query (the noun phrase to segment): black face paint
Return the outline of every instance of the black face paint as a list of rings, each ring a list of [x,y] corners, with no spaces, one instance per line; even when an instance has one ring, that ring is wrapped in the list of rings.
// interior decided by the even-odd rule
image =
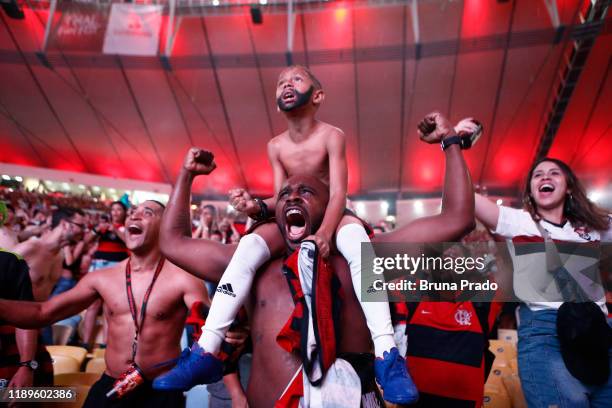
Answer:
[[[311,86],[305,93],[301,93],[295,89],[294,92],[296,97],[294,101],[287,104],[282,100],[282,96],[277,99],[277,105],[282,111],[287,112],[297,109],[305,105],[309,102],[313,92],[314,92],[314,86]]]

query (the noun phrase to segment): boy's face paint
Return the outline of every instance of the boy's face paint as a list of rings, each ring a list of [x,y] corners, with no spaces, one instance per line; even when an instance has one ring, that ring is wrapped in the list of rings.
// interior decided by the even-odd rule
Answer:
[[[290,89],[286,89],[277,99],[277,104],[280,109],[285,112],[289,112],[293,110],[297,109],[309,103],[311,98],[314,91],[314,86],[310,86],[310,88],[304,93],[300,92],[294,88]]]

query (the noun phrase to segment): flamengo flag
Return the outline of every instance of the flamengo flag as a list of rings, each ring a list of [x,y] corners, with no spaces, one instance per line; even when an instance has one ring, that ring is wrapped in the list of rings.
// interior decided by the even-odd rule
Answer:
[[[157,55],[162,17],[163,5],[143,5],[124,3],[113,3],[107,29],[103,49],[103,53],[108,54],[134,55],[141,56],[153,56]]]

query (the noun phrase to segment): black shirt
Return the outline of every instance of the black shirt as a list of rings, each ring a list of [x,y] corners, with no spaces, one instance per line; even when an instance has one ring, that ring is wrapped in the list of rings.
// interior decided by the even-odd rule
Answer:
[[[18,255],[0,249],[0,298],[12,300],[33,301],[32,285],[29,274],[29,268],[26,262]],[[2,325],[4,322],[0,320],[0,378],[9,381],[17,370],[20,356],[17,345],[14,326]],[[47,352],[39,335],[38,346],[35,358],[39,365],[38,369],[34,371],[33,386],[48,386],[53,385],[53,367],[51,357]]]
[[[24,259],[17,255],[0,249],[0,299],[33,301],[32,285],[29,274],[29,267]]]

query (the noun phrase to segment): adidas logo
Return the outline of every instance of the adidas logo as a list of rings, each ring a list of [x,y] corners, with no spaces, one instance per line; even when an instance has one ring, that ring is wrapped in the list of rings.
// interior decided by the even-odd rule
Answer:
[[[232,296],[232,297],[236,297],[236,295],[233,291],[232,285],[229,283],[228,283],[217,287],[216,292]]]

